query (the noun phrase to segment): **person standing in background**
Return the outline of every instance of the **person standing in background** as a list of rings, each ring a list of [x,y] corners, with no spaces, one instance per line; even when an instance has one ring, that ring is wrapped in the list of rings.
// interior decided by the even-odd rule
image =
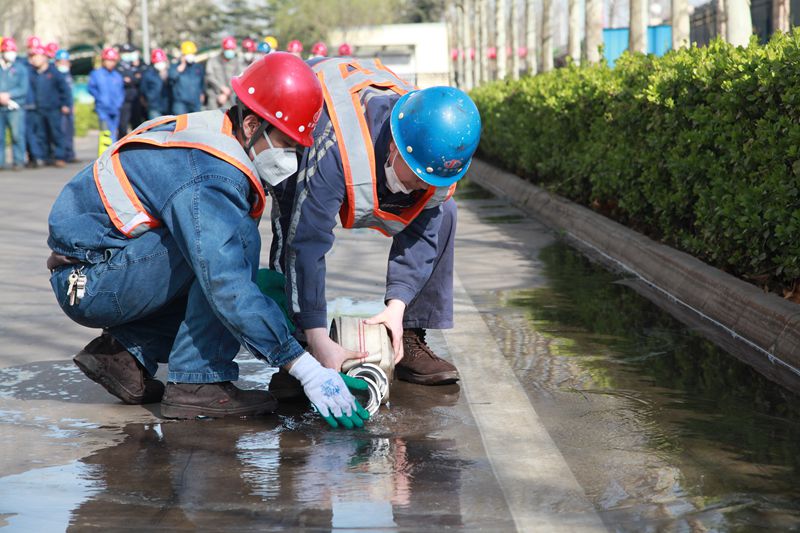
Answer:
[[[101,67],[95,69],[89,74],[88,91],[95,100],[95,111],[98,116],[101,131],[109,130],[112,143],[117,140],[118,127],[121,109],[125,96],[124,82],[122,76],[115,68],[120,58],[117,50],[112,47],[107,47],[101,53]]]
[[[251,38],[246,38],[242,40],[242,49],[243,53],[242,58],[242,66],[246,68],[248,66],[255,60],[256,56],[257,46],[255,41]]]
[[[35,109],[32,113],[36,125],[37,139],[32,156],[36,159],[44,159],[58,167],[64,167],[66,158],[62,128],[62,116],[70,112],[70,91],[64,78],[54,65],[50,63],[44,49],[40,47],[33,50],[29,60],[32,67],[29,87],[32,92],[32,99]]]
[[[147,119],[150,120],[169,113],[170,109],[168,75],[169,64],[165,51],[158,48],[151,51],[151,64],[144,72],[142,76],[141,86],[141,93],[145,100],[147,108]]]
[[[73,91],[73,79],[71,73],[71,59],[68,51],[64,49],[59,49],[54,56],[56,68],[59,72],[63,76],[68,88],[68,103],[69,111],[62,114],[62,119],[61,123],[65,150],[65,157],[67,162],[76,162],[77,160],[74,148],[74,103],[72,89]]]
[[[207,91],[206,96],[207,108],[212,109],[226,108],[231,106],[230,98],[232,91],[230,86],[231,78],[244,70],[238,58],[236,38],[228,36],[222,39],[222,53],[208,60],[206,67],[206,83]]]
[[[57,42],[51,41],[45,45],[45,54],[49,60],[55,60],[55,56],[57,51],[59,50],[59,46]]]
[[[140,85],[142,73],[141,63],[138,50],[128,42],[121,46],[120,60],[116,67],[123,80],[125,97],[119,113],[119,121],[117,138],[121,138],[127,134],[130,128],[138,127],[142,120],[140,100]]]
[[[26,45],[28,58],[26,65],[28,75],[29,85],[24,104],[24,133],[26,146],[26,150],[28,157],[27,168],[37,168],[39,163],[37,159],[41,152],[39,148],[39,136],[35,112],[35,101],[33,91],[30,85],[30,81],[33,75],[34,68],[31,61],[36,52],[44,54],[45,50],[38,36],[30,36],[27,40]]]
[[[5,169],[6,147],[6,131],[9,130],[12,144],[12,169],[19,170],[25,163],[24,105],[29,87],[27,66],[17,58],[17,46],[14,38],[6,37],[0,44],[0,108],[0,169]]]
[[[203,66],[196,62],[197,47],[193,41],[184,41],[181,45],[181,57],[180,62],[171,66],[169,72],[169,77],[172,99],[172,114],[177,115],[200,111],[204,99],[205,73]]]

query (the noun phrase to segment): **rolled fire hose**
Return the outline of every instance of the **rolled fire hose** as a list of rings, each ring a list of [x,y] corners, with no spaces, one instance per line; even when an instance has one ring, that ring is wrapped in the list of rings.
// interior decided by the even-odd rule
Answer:
[[[347,375],[362,379],[367,382],[369,396],[366,400],[365,408],[372,416],[376,413],[381,405],[388,401],[394,370],[394,353],[387,329],[382,324],[374,325],[365,324],[363,318],[350,316],[336,316],[331,323],[330,337],[337,342],[344,348],[349,350],[366,352],[370,354],[363,360],[349,360],[344,362],[342,369]]]

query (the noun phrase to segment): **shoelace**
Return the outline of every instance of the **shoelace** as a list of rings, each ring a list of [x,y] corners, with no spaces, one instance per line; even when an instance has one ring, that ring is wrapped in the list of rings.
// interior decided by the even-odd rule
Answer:
[[[425,340],[426,334],[424,331],[422,334],[414,334],[406,336],[405,338],[408,338],[414,346],[420,348],[422,352],[423,352],[431,358],[435,360],[439,360],[440,359],[432,350],[427,344]]]

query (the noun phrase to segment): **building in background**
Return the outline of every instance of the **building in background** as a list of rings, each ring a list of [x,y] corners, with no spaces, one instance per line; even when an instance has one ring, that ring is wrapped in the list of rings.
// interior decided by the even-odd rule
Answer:
[[[448,84],[450,63],[448,49],[447,29],[445,23],[419,23],[370,26],[335,30],[330,33],[327,41],[332,50],[338,49],[339,45],[345,42],[352,46],[354,57],[379,58],[384,65],[394,71],[397,75],[421,88]]]

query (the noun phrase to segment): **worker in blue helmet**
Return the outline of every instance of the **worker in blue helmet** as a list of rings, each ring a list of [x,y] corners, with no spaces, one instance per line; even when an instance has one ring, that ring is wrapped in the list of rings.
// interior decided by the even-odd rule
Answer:
[[[270,44],[264,41],[262,41],[258,43],[257,47],[257,51],[260,55],[260,57],[262,57],[272,52],[272,48],[271,48]]]
[[[423,385],[451,384],[459,379],[457,368],[434,353],[425,341],[426,329],[445,329],[453,327],[453,273],[456,206],[452,196],[456,182],[466,174],[480,138],[481,121],[476,107],[466,93],[450,87],[435,87],[418,90],[389,71],[379,61],[334,57],[309,60],[324,85],[325,103],[312,146],[303,152],[298,173],[275,188],[280,208],[273,211],[273,237],[270,258],[272,268],[285,273],[291,317],[308,344],[308,350],[325,366],[338,370],[344,361],[361,355],[347,351],[328,337],[325,292],[325,256],[334,242],[333,230],[338,215],[344,228],[374,228],[393,240],[389,256],[384,310],[368,322],[385,324],[391,335],[397,360],[395,371],[399,379]],[[297,384],[284,372],[274,376],[269,388],[279,399],[301,394]]]

